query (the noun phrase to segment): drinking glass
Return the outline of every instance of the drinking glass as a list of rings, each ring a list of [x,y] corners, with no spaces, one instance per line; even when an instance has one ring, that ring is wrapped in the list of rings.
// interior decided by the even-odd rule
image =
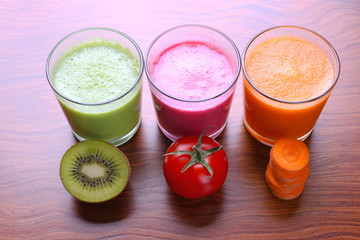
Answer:
[[[234,42],[226,35],[218,30],[207,26],[189,24],[191,25],[183,25],[172,28],[160,34],[150,45],[147,52],[145,63],[145,69],[148,79],[159,128],[165,136],[172,140],[189,135],[198,135],[207,128],[205,135],[215,138],[222,132],[226,125],[227,120],[241,67],[240,54]],[[175,96],[169,93],[169,89],[159,85],[154,78],[154,70],[159,60],[166,51],[184,43],[203,44],[212,50],[226,57],[231,67],[232,81],[227,85],[225,90],[204,99],[190,99],[183,97]],[[197,64],[191,59],[186,59],[192,64]],[[167,79],[169,82],[175,79]],[[186,74],[182,72],[178,74]]]
[[[125,34],[114,29],[102,28],[87,28],[71,33],[58,42],[49,54],[46,64],[46,75],[49,83],[71,127],[74,136],[80,141],[88,139],[98,139],[106,141],[118,146],[129,140],[137,131],[141,122],[141,100],[142,78],[144,63],[141,50],[135,41]],[[114,42],[120,44],[126,53],[131,55],[137,61],[137,76],[130,88],[121,94],[110,100],[95,102],[97,103],[86,103],[75,100],[71,97],[67,96],[56,88],[54,82],[54,75],[58,62],[62,58],[77,45],[89,41],[103,41]]]

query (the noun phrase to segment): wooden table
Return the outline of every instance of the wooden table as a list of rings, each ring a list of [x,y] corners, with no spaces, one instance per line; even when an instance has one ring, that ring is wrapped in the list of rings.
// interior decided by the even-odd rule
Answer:
[[[195,238],[232,239],[360,239],[360,234],[360,6],[360,2],[355,0],[287,1],[86,1],[19,1],[1,0],[0,6],[0,239],[186,239]],[[208,25],[223,31],[235,42],[241,52],[248,41],[256,34],[264,29],[278,25],[298,25],[314,30],[328,39],[337,50],[341,60],[341,77],[320,117],[312,134],[306,141],[311,153],[310,174],[303,194],[293,201],[281,201],[271,194],[264,180],[264,173],[269,157],[270,148],[254,140],[246,131],[242,122],[242,85],[238,86],[226,129],[217,139],[224,147],[228,155],[230,168],[226,182],[218,192],[201,200],[186,200],[172,193],[165,182],[162,171],[162,156],[171,142],[159,132],[145,76],[144,80],[142,126],[134,138],[120,148],[128,157],[131,163],[132,175],[125,191],[115,199],[102,204],[88,204],[77,201],[64,189],[59,176],[59,166],[62,155],[76,141],[48,83],[45,74],[45,61],[55,43],[70,32],[90,26],[100,26],[114,28],[126,33],[136,40],[145,54],[150,43],[158,34],[171,27],[187,23],[194,23]]]

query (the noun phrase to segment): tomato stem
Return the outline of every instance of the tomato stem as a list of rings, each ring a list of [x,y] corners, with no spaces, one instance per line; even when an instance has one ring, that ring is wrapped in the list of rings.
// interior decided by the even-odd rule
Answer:
[[[201,140],[207,128],[201,133],[201,134],[198,139],[198,140],[197,144],[192,147],[193,151],[189,150],[189,151],[185,150],[181,151],[177,151],[165,154],[165,155],[182,154],[187,154],[191,156],[191,160],[185,165],[181,172],[182,173],[188,169],[190,167],[198,163],[202,164],[208,171],[210,175],[211,176],[207,178],[212,178],[213,176],[213,171],[211,167],[208,163],[205,158],[210,155],[217,151],[218,151],[224,147],[222,146],[218,146],[211,149],[206,150],[202,150],[201,147]]]

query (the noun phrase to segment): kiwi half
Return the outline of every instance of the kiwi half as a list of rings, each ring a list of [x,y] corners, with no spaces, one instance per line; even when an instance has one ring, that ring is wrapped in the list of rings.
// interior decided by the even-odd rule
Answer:
[[[112,199],[121,193],[127,184],[130,174],[130,165],[128,159],[121,151],[111,144],[100,140],[86,140],[76,144],[66,151],[61,161],[60,168],[60,176],[64,186],[75,198],[85,202],[103,202]]]

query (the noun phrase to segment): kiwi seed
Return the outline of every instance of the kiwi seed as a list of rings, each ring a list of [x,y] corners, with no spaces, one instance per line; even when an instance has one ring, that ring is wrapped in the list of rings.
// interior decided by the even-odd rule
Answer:
[[[71,147],[64,155],[61,161],[60,168],[60,176],[64,186],[74,197],[82,201],[89,202],[103,202],[113,198],[120,194],[127,184],[130,174],[130,165],[127,158],[121,151],[111,144],[100,140],[87,140],[78,143]]]

